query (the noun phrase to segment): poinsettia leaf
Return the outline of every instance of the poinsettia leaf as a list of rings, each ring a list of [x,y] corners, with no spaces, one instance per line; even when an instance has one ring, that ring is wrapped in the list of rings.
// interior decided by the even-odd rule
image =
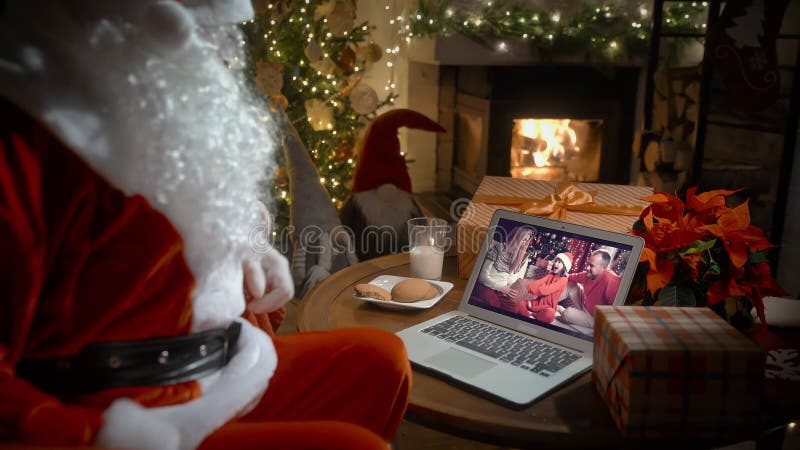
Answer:
[[[729,196],[741,190],[715,190],[709,191],[695,195],[697,188],[693,187],[686,190],[687,207],[696,211],[701,211],[709,209],[717,209],[725,206],[725,197]]]
[[[696,299],[691,288],[683,286],[673,285],[669,285],[660,290],[657,297],[657,304],[661,306],[678,306],[683,307],[696,306]]]
[[[749,200],[745,200],[742,204],[734,208],[729,208],[722,213],[718,219],[719,226],[726,232],[744,230],[750,225]]]
[[[721,268],[719,264],[712,260],[709,265],[707,271],[710,274],[719,275],[721,272]]]
[[[651,295],[655,295],[656,291],[669,283],[674,273],[675,265],[672,260],[659,258],[653,253],[653,259],[649,260],[650,264],[648,272],[646,276],[648,290],[650,291]]]
[[[713,247],[716,243],[718,239],[711,239],[706,241],[704,240],[700,240],[694,241],[690,246],[686,247],[679,251],[680,256],[698,253],[703,252]]]

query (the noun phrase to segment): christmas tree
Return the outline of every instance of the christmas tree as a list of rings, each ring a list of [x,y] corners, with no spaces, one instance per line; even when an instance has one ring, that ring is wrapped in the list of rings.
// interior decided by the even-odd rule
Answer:
[[[256,17],[242,26],[246,46],[247,72],[256,91],[268,98],[271,110],[283,110],[303,141],[317,167],[323,185],[338,208],[349,194],[348,185],[355,163],[354,149],[359,131],[373,118],[377,109],[394,101],[395,96],[391,93],[381,101],[373,88],[360,82],[365,69],[382,58],[383,50],[369,39],[372,28],[368,23],[355,23],[356,11],[355,0],[307,0],[291,2],[287,0],[267,1],[254,2]],[[288,190],[288,179],[282,153],[277,152],[278,168],[273,185],[264,187],[272,191],[277,229],[287,226],[291,194]]]

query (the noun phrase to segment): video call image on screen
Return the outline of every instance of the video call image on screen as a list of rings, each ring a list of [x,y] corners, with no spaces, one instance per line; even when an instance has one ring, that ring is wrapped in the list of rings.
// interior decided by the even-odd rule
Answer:
[[[492,234],[487,236],[488,248],[469,300],[469,304],[534,323],[587,340],[593,340],[595,306],[613,304],[632,249],[630,246],[541,227],[537,227],[501,218]]]

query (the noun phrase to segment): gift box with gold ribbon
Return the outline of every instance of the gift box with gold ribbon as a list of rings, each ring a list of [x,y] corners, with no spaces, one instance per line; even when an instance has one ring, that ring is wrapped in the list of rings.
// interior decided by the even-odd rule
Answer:
[[[639,186],[544,181],[487,176],[482,180],[469,205],[465,208],[457,226],[458,273],[461,278],[469,278],[493,213],[498,209],[506,209],[626,234],[648,203],[640,199],[653,194],[652,188]]]

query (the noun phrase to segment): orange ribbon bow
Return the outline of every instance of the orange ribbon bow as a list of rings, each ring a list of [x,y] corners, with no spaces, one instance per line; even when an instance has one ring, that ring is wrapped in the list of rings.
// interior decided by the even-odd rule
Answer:
[[[557,185],[553,194],[541,199],[509,196],[479,194],[473,197],[472,202],[513,207],[523,213],[542,216],[563,221],[566,217],[567,211],[577,211],[590,213],[619,215],[638,216],[645,206],[633,205],[622,205],[598,204],[593,201],[597,191],[582,191],[576,183],[562,182]]]

